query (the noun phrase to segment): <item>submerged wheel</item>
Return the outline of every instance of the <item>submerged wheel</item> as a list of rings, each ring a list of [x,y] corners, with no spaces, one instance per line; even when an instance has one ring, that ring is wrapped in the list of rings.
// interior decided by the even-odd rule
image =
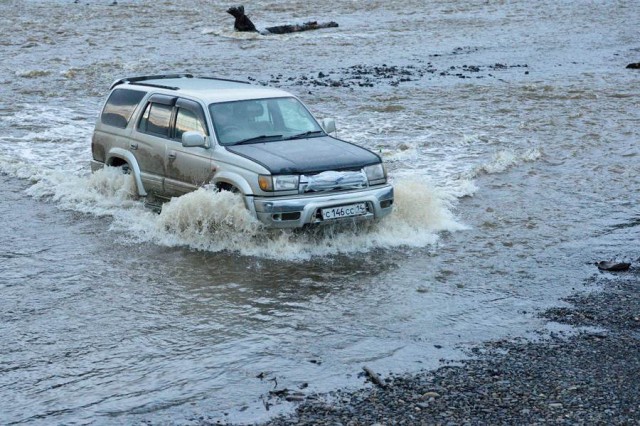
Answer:
[[[241,194],[241,192],[238,188],[231,184],[225,182],[221,182],[216,185],[219,191],[227,191],[231,192],[235,194]]]

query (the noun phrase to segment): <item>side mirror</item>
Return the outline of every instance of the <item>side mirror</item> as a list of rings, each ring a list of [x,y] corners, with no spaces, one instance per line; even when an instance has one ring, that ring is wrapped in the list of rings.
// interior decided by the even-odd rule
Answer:
[[[321,125],[326,133],[331,134],[331,133],[335,133],[337,129],[336,128],[335,120],[330,118],[326,118],[321,121]]]
[[[194,131],[187,131],[182,134],[182,145],[185,147],[202,147],[206,146],[206,141],[205,136],[198,132]]]

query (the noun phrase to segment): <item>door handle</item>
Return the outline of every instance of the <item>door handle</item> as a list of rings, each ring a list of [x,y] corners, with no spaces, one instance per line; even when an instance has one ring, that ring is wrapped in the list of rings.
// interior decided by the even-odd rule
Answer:
[[[175,151],[171,151],[168,155],[168,159],[173,160],[174,158],[175,160],[177,156]]]
[[[138,144],[136,143],[130,143],[130,149],[135,150],[139,149],[138,148]]]

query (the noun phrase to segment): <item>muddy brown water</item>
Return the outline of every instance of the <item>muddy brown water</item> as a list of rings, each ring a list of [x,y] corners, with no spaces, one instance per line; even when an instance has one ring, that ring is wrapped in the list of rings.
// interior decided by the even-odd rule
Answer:
[[[522,334],[542,324],[535,313],[578,288],[600,260],[637,261],[623,257],[638,250],[640,74],[624,67],[640,55],[637,31],[640,15],[637,2],[594,3],[578,1],[506,2],[441,1],[284,3],[259,1],[245,7],[257,27],[312,20],[339,22],[339,28],[277,37],[234,33],[226,4],[207,1],[104,1],[6,0],[0,2],[0,235],[0,418],[3,424],[158,423],[186,423],[201,416],[253,423],[291,407],[269,395],[269,390],[287,388],[307,394],[363,385],[362,365],[382,374],[437,367],[439,359],[464,356],[458,348],[489,339]],[[332,228],[305,232],[271,232],[260,229],[239,209],[237,199],[203,190],[172,202],[158,215],[130,196],[127,178],[109,171],[91,176],[89,168],[91,131],[110,82],[123,76],[175,71],[246,79],[278,86],[297,94],[318,117],[335,117],[341,138],[367,146],[385,158],[396,189],[397,209],[389,219],[372,226]]]

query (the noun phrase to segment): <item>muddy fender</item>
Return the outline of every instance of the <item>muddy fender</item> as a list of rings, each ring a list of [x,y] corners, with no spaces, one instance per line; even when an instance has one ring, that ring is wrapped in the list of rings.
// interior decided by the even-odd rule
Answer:
[[[222,172],[217,174],[216,174],[212,182],[217,185],[222,184],[230,185],[238,189],[245,196],[254,194],[250,186],[244,177],[236,173],[230,172]]]
[[[112,162],[113,158],[118,158],[127,162],[129,166],[130,172],[133,174],[139,196],[146,196],[147,194],[142,183],[141,176],[141,172],[138,164],[133,154],[130,152],[121,148],[112,148],[109,152],[107,158],[106,164],[112,165],[113,161]]]

